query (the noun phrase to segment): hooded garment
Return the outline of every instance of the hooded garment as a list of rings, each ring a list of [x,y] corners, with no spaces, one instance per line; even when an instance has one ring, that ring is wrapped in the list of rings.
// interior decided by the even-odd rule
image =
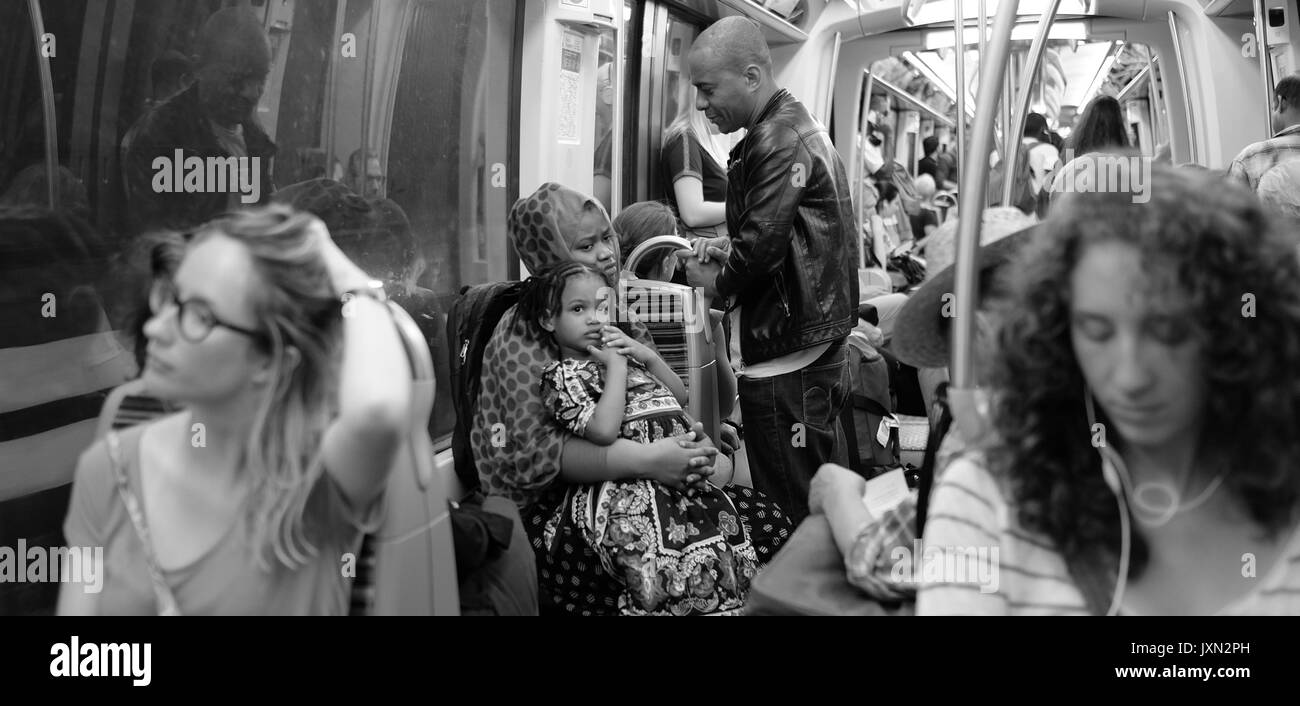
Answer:
[[[485,494],[506,496],[522,508],[537,502],[559,474],[564,444],[573,436],[552,422],[541,396],[542,371],[557,358],[552,352],[529,334],[525,321],[515,321],[515,307],[509,308],[498,323],[484,351],[481,390],[471,432],[471,444]],[[576,227],[586,210],[595,209],[608,224],[608,216],[596,199],[558,184],[548,183],[515,203],[508,218],[509,238],[528,271],[533,272],[574,259],[562,234]],[[644,326],[633,325],[632,336],[654,347]]]

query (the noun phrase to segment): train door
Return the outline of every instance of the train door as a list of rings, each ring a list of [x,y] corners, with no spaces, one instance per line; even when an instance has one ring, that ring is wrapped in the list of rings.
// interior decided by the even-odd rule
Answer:
[[[686,57],[695,39],[708,21],[658,2],[646,2],[643,6],[643,23],[638,112],[636,200],[662,199],[673,186],[664,179],[660,158],[664,131],[677,119],[694,110],[694,89],[690,82],[686,62]]]
[[[546,181],[555,181],[597,197],[611,213],[620,207],[622,152],[622,106],[616,99],[621,93],[624,33],[626,6],[617,0],[535,0],[526,3],[522,47],[521,103],[530,118],[520,124],[520,192],[528,193]]]

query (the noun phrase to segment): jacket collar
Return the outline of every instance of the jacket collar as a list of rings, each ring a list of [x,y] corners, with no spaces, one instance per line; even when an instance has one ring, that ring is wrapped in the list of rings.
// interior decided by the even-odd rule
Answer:
[[[1275,133],[1272,138],[1275,138],[1295,134],[1300,132],[1300,124],[1296,124],[1298,125],[1293,125]]]
[[[770,98],[751,127],[755,126],[769,118],[772,114],[785,105],[794,101],[794,99],[785,88],[780,88]]]

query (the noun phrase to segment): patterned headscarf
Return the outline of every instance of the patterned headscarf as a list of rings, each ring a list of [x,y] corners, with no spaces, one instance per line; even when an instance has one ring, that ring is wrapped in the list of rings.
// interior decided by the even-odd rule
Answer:
[[[514,205],[508,219],[509,238],[530,273],[536,273],[550,266],[574,259],[563,234],[577,228],[580,220],[586,211],[595,210],[608,224],[609,216],[599,202],[592,197],[554,182],[547,182],[529,196],[520,198]],[[620,254],[616,251],[616,260]]]

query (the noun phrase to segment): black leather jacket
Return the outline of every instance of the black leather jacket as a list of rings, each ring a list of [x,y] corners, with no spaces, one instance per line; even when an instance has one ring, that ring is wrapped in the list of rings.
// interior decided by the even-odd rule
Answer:
[[[773,95],[744,139],[734,147],[729,164],[726,214],[732,251],[715,283],[719,294],[728,299],[728,308],[741,307],[740,329],[727,335],[739,335],[741,356],[746,364],[759,363],[846,336],[854,325],[859,292],[856,271],[859,255],[848,177],[828,133],[785,89]]]

